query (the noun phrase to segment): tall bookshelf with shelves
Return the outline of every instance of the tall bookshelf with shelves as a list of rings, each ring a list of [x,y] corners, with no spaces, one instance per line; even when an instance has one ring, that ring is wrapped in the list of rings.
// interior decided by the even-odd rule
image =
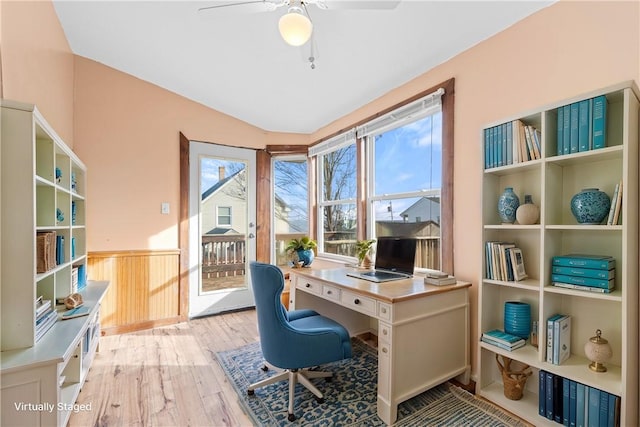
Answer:
[[[0,287],[2,296],[1,305],[0,401],[0,424],[21,426],[66,425],[72,409],[98,347],[100,303],[108,287],[108,282],[90,282],[81,292],[88,315],[67,320],[59,319],[65,305],[56,305],[57,300],[74,292],[79,268],[86,271],[87,255],[85,211],[86,168],[77,156],[67,147],[34,106],[0,99],[1,123],[1,201],[2,207],[1,228],[2,262]],[[31,405],[44,410],[34,410],[22,405]],[[64,237],[64,246],[57,241]]]
[[[557,424],[538,414],[538,371],[543,370],[621,397],[620,425],[638,425],[638,415],[638,187],[639,91],[633,82],[627,82],[570,99],[513,117],[487,127],[491,128],[517,119],[540,130],[541,158],[492,168],[489,162],[483,163],[482,214],[483,255],[486,256],[486,242],[493,241],[513,242],[522,249],[528,278],[517,282],[489,280],[485,261],[480,276],[478,334],[493,329],[503,329],[503,309],[506,301],[521,301],[531,304],[531,321],[538,321],[538,346],[533,346],[529,340],[525,347],[511,352],[480,342],[478,360],[478,393],[512,411],[535,425],[553,425]],[[564,154],[558,153],[558,112],[565,106],[602,95],[607,99],[606,128],[606,147]],[[612,293],[596,293],[551,286],[552,257],[572,253],[612,256],[616,260],[615,289]],[[599,224],[595,225],[579,224],[571,213],[570,204],[572,196],[585,188],[598,188],[612,197],[616,185],[620,180],[624,184],[620,220],[614,225]],[[546,363],[546,320],[557,312],[572,316],[571,357],[560,365]],[[498,199],[506,187],[512,187],[521,200],[529,193],[540,208],[540,219],[535,225],[502,224],[497,211]],[[508,357],[518,362],[529,365],[534,372],[527,382],[523,399],[514,401],[504,397],[502,379],[495,360],[496,354]],[[584,345],[598,328],[608,340],[614,353],[604,374],[589,371]]]

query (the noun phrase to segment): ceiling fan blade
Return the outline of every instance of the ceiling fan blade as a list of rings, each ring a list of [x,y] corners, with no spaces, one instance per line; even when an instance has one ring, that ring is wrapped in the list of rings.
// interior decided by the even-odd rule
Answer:
[[[318,7],[322,9],[337,10],[344,9],[377,10],[386,10],[395,9],[401,1],[399,0],[317,0]],[[321,4],[327,5],[322,8]]]
[[[198,14],[211,14],[215,13],[217,15],[222,12],[245,13],[255,13],[273,11],[286,3],[282,0],[242,0],[238,1],[228,0],[222,0],[216,1],[214,0],[211,6],[200,7],[198,10]]]

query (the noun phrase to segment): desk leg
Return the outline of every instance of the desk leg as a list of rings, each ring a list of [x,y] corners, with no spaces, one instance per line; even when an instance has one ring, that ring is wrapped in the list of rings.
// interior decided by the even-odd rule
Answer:
[[[397,404],[392,397],[392,356],[393,358],[391,343],[387,338],[388,334],[384,333],[379,335],[378,348],[378,366],[377,409],[377,414],[387,425],[391,425],[396,421],[397,415]],[[391,327],[381,322],[379,325],[379,330],[390,331]]]

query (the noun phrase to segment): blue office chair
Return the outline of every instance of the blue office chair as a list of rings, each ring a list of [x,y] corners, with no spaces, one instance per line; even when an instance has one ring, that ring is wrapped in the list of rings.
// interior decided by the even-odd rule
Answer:
[[[289,389],[288,420],[295,421],[293,410],[295,385],[299,382],[316,396],[316,400],[320,403],[324,401],[322,393],[310,382],[311,378],[331,378],[332,373],[309,370],[315,366],[344,359],[351,357],[351,344],[348,331],[340,324],[311,310],[298,310],[287,312],[280,299],[284,286],[284,277],[280,269],[274,265],[251,262],[250,267],[252,278],[261,347],[264,359],[269,364],[285,371],[266,379],[250,385],[247,394],[254,395],[254,389],[288,379]]]

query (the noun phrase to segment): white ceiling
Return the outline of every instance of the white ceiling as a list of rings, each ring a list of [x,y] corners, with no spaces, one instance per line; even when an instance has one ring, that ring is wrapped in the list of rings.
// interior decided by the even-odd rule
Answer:
[[[308,9],[313,22],[316,51],[316,68],[312,69],[306,59],[310,51],[309,44],[298,48],[287,45],[280,37],[277,26],[279,17],[287,11],[284,7],[273,12],[243,13],[241,6],[204,14],[197,12],[198,8],[216,4],[216,0],[206,1],[54,0],[55,8],[73,52],[142,79],[268,131],[311,133],[410,80],[553,2],[554,1],[429,1],[403,0],[394,10],[321,10],[311,4]]]

